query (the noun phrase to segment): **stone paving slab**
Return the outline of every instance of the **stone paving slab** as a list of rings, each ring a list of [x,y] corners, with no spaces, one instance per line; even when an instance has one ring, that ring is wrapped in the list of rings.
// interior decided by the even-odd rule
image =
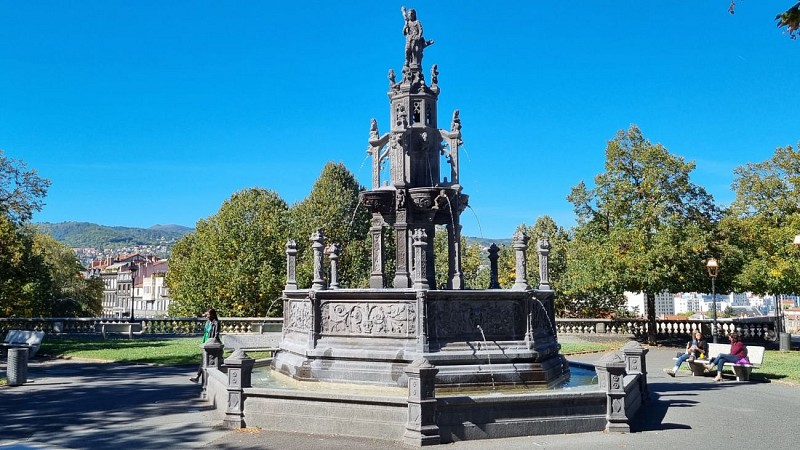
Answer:
[[[33,362],[29,368],[30,383],[17,387],[0,387],[0,450],[19,449],[188,449],[192,448],[227,449],[330,449],[353,450],[410,448],[401,443],[334,436],[322,436],[261,431],[256,429],[226,430],[219,427],[220,420],[207,404],[198,399],[199,387],[188,382],[196,367],[168,367],[55,360]],[[632,434],[587,433],[568,435],[540,436],[455,443],[441,448],[477,449],[584,448],[675,448],[699,445],[733,448],[796,449],[795,430],[800,421],[797,407],[800,403],[800,387],[776,382],[716,383],[709,377],[695,377],[683,370],[673,379],[660,369],[671,366],[676,347],[651,348],[647,356],[651,400],[632,424]],[[570,358],[576,361],[595,362],[603,354],[585,354]],[[0,375],[6,370],[0,362]]]

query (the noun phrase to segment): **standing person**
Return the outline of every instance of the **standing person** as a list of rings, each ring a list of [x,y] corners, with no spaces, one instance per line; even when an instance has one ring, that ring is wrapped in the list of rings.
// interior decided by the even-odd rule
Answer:
[[[695,331],[693,339],[687,343],[686,352],[677,359],[673,368],[664,370],[668,375],[674,377],[680,367],[686,360],[703,359],[708,352],[708,344],[705,340],[701,330]]]
[[[219,322],[217,314],[214,308],[209,308],[203,315],[206,319],[204,327],[204,333],[201,344],[203,344],[212,339],[219,339]],[[189,379],[194,383],[197,383],[203,374],[203,364],[201,363],[196,376]]]
[[[739,338],[738,333],[732,332],[729,336],[731,347],[728,354],[721,353],[714,358],[712,358],[706,366],[706,370],[713,370],[713,367],[716,363],[717,369],[717,375],[714,380],[717,382],[722,381],[722,371],[723,367],[726,362],[743,364],[744,362],[749,363],[747,359],[747,349],[743,343]]]

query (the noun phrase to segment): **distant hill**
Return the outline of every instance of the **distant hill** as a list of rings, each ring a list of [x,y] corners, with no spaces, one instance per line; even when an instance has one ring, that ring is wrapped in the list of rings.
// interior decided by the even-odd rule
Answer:
[[[484,238],[464,236],[468,244],[476,244],[487,247],[494,243],[498,245],[498,246],[509,245],[512,243],[512,239],[508,238],[502,239],[498,239]]]
[[[34,223],[41,232],[49,234],[56,240],[69,247],[89,247],[101,249],[108,249],[137,246],[148,246],[163,245],[173,243],[194,229],[178,225],[155,225],[149,228],[115,227],[83,222],[72,222],[50,223]]]

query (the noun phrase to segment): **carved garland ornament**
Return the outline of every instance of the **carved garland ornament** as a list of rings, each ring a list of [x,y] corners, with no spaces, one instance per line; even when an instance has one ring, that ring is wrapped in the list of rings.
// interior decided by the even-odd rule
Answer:
[[[406,336],[416,334],[416,314],[415,305],[402,303],[394,304],[351,303],[325,302],[320,305],[321,309],[321,325],[323,333],[334,333],[339,334],[362,335]]]
[[[311,304],[308,302],[290,302],[287,329],[294,331],[309,331],[311,328]]]

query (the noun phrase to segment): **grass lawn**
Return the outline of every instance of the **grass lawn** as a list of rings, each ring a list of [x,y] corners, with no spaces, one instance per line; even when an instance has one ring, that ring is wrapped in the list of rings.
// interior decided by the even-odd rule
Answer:
[[[600,352],[617,351],[628,341],[610,341],[601,343],[595,342],[567,343],[562,343],[560,353],[563,355],[567,355],[594,352]]]
[[[200,339],[196,337],[186,338],[156,338],[139,337],[132,339],[78,339],[72,338],[62,339],[56,338],[43,340],[40,350],[40,354],[68,358],[81,358],[114,362],[147,363],[169,365],[196,365],[200,363],[201,359]]]
[[[764,361],[760,369],[753,369],[751,379],[763,379],[780,381],[795,384],[800,384],[800,351],[783,352],[775,350],[766,350],[764,357]]]

